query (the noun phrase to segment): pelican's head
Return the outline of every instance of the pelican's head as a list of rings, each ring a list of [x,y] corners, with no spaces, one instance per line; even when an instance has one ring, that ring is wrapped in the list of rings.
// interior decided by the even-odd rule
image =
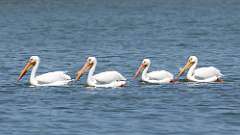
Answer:
[[[94,64],[96,64],[97,60],[95,57],[88,57],[88,58],[85,63],[83,67],[77,72],[76,80],[79,80],[82,75],[93,67]]]
[[[190,56],[187,61],[184,67],[182,68],[180,68],[180,70],[178,74],[177,73],[177,77],[179,77],[184,74],[186,70],[187,70],[191,67],[193,67],[191,66],[198,62],[198,58],[195,56]]]
[[[139,76],[146,67],[150,66],[151,62],[150,59],[144,59],[136,72],[134,78],[135,79]]]
[[[37,64],[35,63],[38,63],[40,60],[41,59],[37,56],[31,56],[27,63],[21,72],[18,78],[18,80],[21,80],[22,78],[27,72],[28,71],[33,67]]]

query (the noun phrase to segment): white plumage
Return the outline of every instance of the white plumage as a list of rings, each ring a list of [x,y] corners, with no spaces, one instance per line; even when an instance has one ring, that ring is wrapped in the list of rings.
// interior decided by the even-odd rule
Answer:
[[[93,75],[94,74],[97,63],[97,59],[94,57],[89,57],[86,62],[84,66],[78,71],[76,79],[79,80],[82,75],[88,70],[89,70],[88,76],[87,79],[87,83],[89,86],[96,87],[120,87],[125,85],[126,83],[126,78],[122,76],[119,72],[115,71],[107,71]]]
[[[155,71],[149,72],[149,73],[147,72],[151,64],[151,63],[150,59],[144,59],[142,63],[138,69],[135,75],[135,79],[141,72],[142,74],[141,79],[146,82],[155,84],[168,83],[174,78],[173,74],[172,74],[169,72],[165,70]]]
[[[194,75],[198,78],[206,78],[204,79],[209,78],[210,78],[215,76],[219,78],[223,76],[220,71],[220,70],[214,67],[201,67],[203,68],[199,68],[194,71]]]
[[[40,63],[40,58],[37,56],[32,56],[29,61],[26,65],[24,69],[22,71],[19,77],[19,80],[24,76],[29,69],[33,67],[30,78],[30,82],[32,85],[39,86],[59,86],[68,84],[71,80],[71,77],[68,75],[63,71],[59,71],[51,72],[36,76],[36,73]]]
[[[64,71],[54,71],[56,72],[52,72],[46,73],[38,76],[37,75],[35,79],[40,83],[47,84],[54,83],[58,81],[62,81],[71,80],[71,77],[67,75],[66,75]]]
[[[115,71],[104,71],[106,72],[99,73],[93,76],[93,77],[97,82],[102,83],[110,83],[114,81],[126,81],[126,78],[122,76],[119,72]]]
[[[154,71],[147,73],[147,77],[148,75],[149,79],[154,80],[162,80],[168,78],[173,78],[173,74],[172,74],[169,72],[165,70],[160,70],[162,71]]]
[[[207,67],[197,68],[198,60],[199,59],[195,56],[190,56],[186,65],[181,70],[178,76],[181,76],[184,72],[185,70],[189,69],[188,73],[187,74],[187,79],[191,81],[198,82],[211,82],[222,81],[221,78],[223,76],[220,71],[220,70],[216,68],[211,66],[212,67]]]

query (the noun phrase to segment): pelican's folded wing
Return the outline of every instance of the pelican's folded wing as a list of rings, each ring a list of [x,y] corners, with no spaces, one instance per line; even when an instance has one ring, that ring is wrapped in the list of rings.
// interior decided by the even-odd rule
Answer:
[[[222,75],[220,71],[221,70],[216,69],[218,68],[212,67],[202,67],[204,68],[199,68],[194,71],[194,75],[198,78],[207,79],[205,78],[217,77],[221,77]]]
[[[126,80],[126,78],[122,76],[119,72],[113,71],[108,71],[104,72],[97,74],[93,76],[95,80],[101,83],[110,83],[114,81],[121,80]]]
[[[51,72],[40,75],[36,77],[37,80],[42,83],[51,83],[59,81],[62,81],[71,80],[71,77],[65,74],[65,72],[61,71],[54,71],[56,72]]]
[[[152,80],[162,80],[168,78],[173,78],[173,75],[167,71],[163,70],[159,71],[153,71],[148,73],[147,76]]]

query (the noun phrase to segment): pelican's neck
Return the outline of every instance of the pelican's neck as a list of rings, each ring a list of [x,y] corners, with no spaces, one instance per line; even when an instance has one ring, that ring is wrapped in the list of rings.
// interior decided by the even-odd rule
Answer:
[[[91,68],[88,74],[87,82],[88,80],[88,82],[92,80],[91,79],[94,73],[96,68],[97,62],[95,62]]]
[[[149,63],[143,71],[142,74],[142,80],[146,80],[147,78],[147,73],[150,66],[150,65]]]
[[[195,69],[196,69],[198,62],[195,62],[190,68],[187,74],[187,78],[189,79],[193,77]]]
[[[33,68],[31,72],[30,81],[35,79],[36,73],[39,66],[40,61],[36,61],[36,63]]]

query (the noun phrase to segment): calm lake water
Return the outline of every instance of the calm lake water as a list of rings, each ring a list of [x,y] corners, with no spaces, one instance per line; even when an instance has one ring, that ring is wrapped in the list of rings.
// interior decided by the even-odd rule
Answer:
[[[150,135],[154,134],[189,135],[240,135],[240,66],[239,61],[240,53],[240,0],[207,0],[203,1],[193,0],[96,0],[41,0],[37,1],[19,0],[0,0],[0,109],[0,133],[4,135],[70,135],[74,134],[109,135]],[[76,72],[84,63],[88,56],[94,56],[98,58],[97,72],[109,70],[116,70],[122,73],[128,80],[128,87],[113,89],[95,89],[86,87],[86,76],[79,81],[64,87],[31,87],[28,83],[29,73],[21,82],[15,81],[27,60],[31,55],[37,55],[41,57],[41,62],[38,72],[39,74],[51,71],[61,70],[68,71],[73,78]],[[220,69],[224,75],[225,84],[202,84],[182,82],[176,84],[148,85],[131,79],[143,58],[150,58],[152,62],[151,70],[165,69],[175,74],[191,54],[199,57],[199,66],[214,66]]]

